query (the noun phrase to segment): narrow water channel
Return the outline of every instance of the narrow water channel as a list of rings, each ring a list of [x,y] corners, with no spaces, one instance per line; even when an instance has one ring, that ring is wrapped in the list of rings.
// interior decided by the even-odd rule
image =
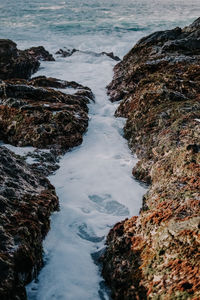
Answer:
[[[106,56],[98,56],[76,52],[71,57],[63,58],[56,56],[55,52],[64,47],[71,49],[75,48],[83,51],[106,52],[112,52],[122,58],[133,46],[139,38],[157,30],[164,30],[178,26],[182,27],[193,22],[199,15],[199,0],[125,0],[121,1],[117,0],[26,0],[5,1],[0,0],[0,30],[1,38],[11,39],[17,43],[19,49],[27,48],[40,45],[45,46],[56,58],[55,62],[43,62],[40,71],[33,76],[44,75],[71,81],[74,80],[91,88],[96,98],[96,102],[89,105],[90,113],[90,120],[88,130],[84,137],[82,145],[69,151],[60,161],[60,168],[50,179],[56,190],[60,200],[60,212],[53,214],[51,222],[51,229],[44,243],[44,253],[45,265],[39,275],[37,282],[32,282],[27,288],[28,300],[96,300],[109,298],[103,287],[99,269],[93,258],[98,256],[97,253],[103,249],[106,236],[113,224],[127,217],[138,214],[145,189],[131,177],[131,170],[136,161],[131,153],[123,136],[123,127],[125,120],[114,118],[114,112],[118,104],[109,103],[106,93],[106,86],[112,79],[112,72],[115,62]]]
[[[106,93],[106,86],[112,78],[113,61],[107,57],[96,57],[89,54],[78,53],[69,59],[60,58],[57,63],[43,63],[42,69],[37,75],[41,74],[69,80],[75,80],[90,87],[95,95],[95,103],[89,104],[90,114],[90,120],[88,130],[84,137],[83,144],[67,153],[60,161],[60,168],[55,175],[51,176],[50,180],[55,187],[60,200],[60,212],[54,214],[52,218],[51,229],[44,243],[46,263],[39,276],[38,282],[34,282],[27,287],[29,299],[46,300],[84,300],[109,299],[101,284],[102,280],[98,267],[95,263],[94,259],[104,246],[106,236],[110,228],[117,222],[127,217],[138,214],[141,204],[142,196],[145,190],[141,185],[132,178],[131,173],[132,168],[136,161],[128,148],[127,143],[123,136],[124,119],[114,118],[114,112],[118,104],[109,103]]]

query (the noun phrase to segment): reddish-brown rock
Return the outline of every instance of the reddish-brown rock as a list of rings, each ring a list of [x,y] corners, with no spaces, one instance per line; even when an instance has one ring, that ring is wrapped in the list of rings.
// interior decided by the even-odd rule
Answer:
[[[2,81],[0,87],[0,97],[1,101],[0,110],[0,138],[5,142],[18,146],[33,146],[38,148],[55,149],[60,154],[73,147],[79,145],[82,141],[82,134],[86,131],[88,124],[88,109],[87,104],[93,99],[93,95],[90,89],[73,82],[60,81],[53,78],[38,77],[29,81],[23,80],[16,80]],[[60,91],[47,87],[50,86],[62,88],[71,86],[78,88],[74,94],[66,94]]]
[[[133,175],[138,179],[151,184],[149,191],[144,197],[140,215],[119,223],[110,231],[107,241],[107,247],[103,260],[103,275],[112,289],[113,299],[200,299],[200,293],[200,87],[200,18],[191,25],[183,29],[179,28],[161,32],[157,32],[140,40],[136,45],[115,68],[114,79],[108,87],[108,91],[112,101],[123,99],[116,112],[116,116],[122,116],[128,118],[124,130],[130,147],[137,155],[140,160],[133,170]]]

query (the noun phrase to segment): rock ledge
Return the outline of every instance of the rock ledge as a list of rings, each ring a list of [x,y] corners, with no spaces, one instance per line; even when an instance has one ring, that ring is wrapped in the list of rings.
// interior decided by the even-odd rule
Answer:
[[[140,215],[116,224],[109,234],[107,240],[107,248],[103,258],[103,275],[112,290],[113,299],[200,299],[200,172],[200,46],[200,19],[197,19],[194,23],[183,29],[179,28],[155,33],[140,40],[134,47],[115,68],[114,79],[108,87],[108,92],[112,101],[123,99],[116,112],[116,116],[122,116],[127,118],[124,131],[130,147],[137,155],[140,160],[133,170],[133,175],[138,179],[151,184],[148,192],[144,197]]]

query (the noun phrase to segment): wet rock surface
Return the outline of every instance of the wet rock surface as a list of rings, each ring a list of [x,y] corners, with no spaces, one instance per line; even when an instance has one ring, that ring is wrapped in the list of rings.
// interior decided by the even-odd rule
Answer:
[[[61,155],[73,147],[80,145],[88,125],[88,104],[95,99],[91,89],[73,81],[67,81],[41,76],[29,79],[32,74],[38,70],[40,64],[39,60],[55,61],[53,56],[41,46],[32,48],[22,51],[17,49],[16,44],[9,40],[0,40],[0,141],[16,146],[33,146],[32,151],[21,156],[16,155],[5,147],[0,146],[0,256],[0,300],[27,300],[25,285],[35,278],[43,264],[43,255],[42,242],[50,227],[50,214],[59,208],[58,200],[54,188],[45,177],[59,169],[58,163]]]
[[[31,146],[39,148],[54,149],[59,154],[63,153],[72,147],[79,145],[82,141],[82,134],[86,131],[88,124],[88,109],[87,104],[93,99],[93,95],[90,89],[82,86],[74,82],[61,81],[53,78],[38,77],[28,81],[24,80],[12,80],[2,81],[0,87],[0,139],[7,143],[17,146]],[[72,87],[77,89],[74,94],[68,94],[50,87],[59,88]]]
[[[55,60],[52,54],[51,54],[42,46],[38,46],[36,47],[32,47],[23,51],[20,52],[22,53],[26,53],[30,56],[38,60],[45,61],[55,61]]]
[[[107,240],[107,248],[103,258],[103,275],[112,290],[114,299],[200,299],[200,261],[199,257],[200,249],[200,109],[200,49],[199,45],[200,33],[200,18],[191,25],[183,29],[179,28],[155,33],[140,40],[136,45],[115,68],[114,79],[108,87],[108,92],[112,101],[122,100],[116,112],[116,116],[126,117],[127,121],[124,129],[125,135],[133,152],[137,154],[139,161],[133,169],[133,175],[138,179],[151,184],[148,192],[144,197],[140,215],[116,224],[109,234]]]
[[[49,220],[50,214],[54,211],[58,209],[58,199],[55,193],[55,190],[48,180],[36,171],[31,170],[30,166],[25,163],[23,159],[4,147],[0,147],[0,182],[1,186],[0,193],[0,277],[0,298],[3,300],[26,299],[26,292],[24,287],[29,281],[35,277],[42,266],[42,241],[47,233],[50,225]]]
[[[31,75],[37,71],[40,65],[39,60],[43,60],[52,61],[54,60],[53,56],[41,46],[37,47],[33,47],[29,49],[25,50],[18,50],[16,45],[13,41],[4,39],[0,39],[0,79],[21,78],[28,79]]]
[[[41,150],[36,148],[34,151],[31,151],[26,154],[27,155],[22,156],[30,166],[31,169],[37,171],[37,173],[42,175],[43,176],[48,176],[54,173],[55,173],[55,171],[59,169],[59,161],[61,157],[61,156],[55,149],[45,150]]]
[[[62,57],[67,57],[71,56],[75,53],[78,52],[90,55],[97,56],[97,57],[99,56],[103,56],[103,55],[107,56],[112,59],[116,61],[120,61],[121,59],[112,52],[102,52],[98,53],[91,51],[84,51],[76,49],[72,48],[74,49],[63,48],[65,49],[59,49],[56,53],[56,54],[61,56]]]

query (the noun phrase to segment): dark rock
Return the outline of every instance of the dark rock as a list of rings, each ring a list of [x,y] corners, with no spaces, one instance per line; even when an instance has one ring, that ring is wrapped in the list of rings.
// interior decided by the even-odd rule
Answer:
[[[103,52],[100,54],[105,55],[116,61],[121,61],[121,59],[117,56],[115,56],[113,52],[111,52],[107,53],[109,52]]]
[[[28,165],[19,157],[4,147],[0,147],[0,182],[1,186],[0,193],[0,282],[0,298],[7,300],[20,299],[25,300],[26,296],[25,285],[35,277],[42,266],[42,242],[49,229],[49,218],[52,212],[58,209],[58,200],[54,188],[47,179],[30,169]]]
[[[74,53],[80,51],[76,49],[70,49],[64,48],[67,50],[59,49],[56,53],[57,55],[61,55],[63,57],[68,57],[73,55]]]
[[[24,158],[28,159],[32,158],[34,161],[31,163],[30,168],[34,170],[43,175],[48,176],[56,171],[59,167],[59,164],[58,166],[60,156],[58,152],[53,149],[52,149],[48,152],[44,152],[38,149],[37,149],[32,152],[29,152]]]
[[[154,33],[140,40],[135,46],[114,69],[114,77],[108,88],[108,92],[112,101],[122,100],[115,114],[118,116],[127,118],[124,132],[132,151],[136,153],[140,160],[133,169],[133,175],[138,179],[151,185],[148,193],[144,196],[143,205],[139,217],[134,217],[117,224],[110,232],[107,239],[107,248],[103,258],[103,275],[112,290],[113,299],[198,299],[200,295],[200,262],[199,258],[200,212],[200,132],[199,128],[200,124],[200,43],[200,18],[191,25],[183,29],[177,28],[170,30]]]
[[[61,49],[55,53],[58,55],[61,55],[63,57],[67,57],[71,56],[76,52],[84,53],[85,54],[89,54],[95,56],[100,56],[105,55],[116,61],[120,61],[121,59],[117,56],[115,56],[113,52],[104,52],[98,53],[91,51],[85,51],[74,49],[67,49],[65,50]]]
[[[1,56],[0,65],[0,78],[2,79],[15,78],[29,78],[32,74],[38,70],[40,64],[38,60],[27,53],[23,51],[19,51],[17,48],[15,43],[9,40],[0,40],[0,52]]]
[[[50,54],[43,46],[40,46],[36,47],[32,47],[24,51],[25,52],[26,52],[32,57],[36,58],[37,60],[48,61],[55,61],[55,60],[52,54]]]
[[[123,61],[116,65],[114,79],[108,87],[108,93],[110,96],[111,101],[117,101],[121,99],[130,92],[134,92],[137,83],[144,77],[144,73],[146,76],[163,69],[167,64],[168,67],[177,65],[180,63],[183,67],[184,62],[191,64],[197,60],[200,54],[200,44],[199,46],[200,32],[199,23],[197,22],[183,29],[178,27],[171,30],[156,32],[146,37],[142,38],[128,54],[124,57]]]
[[[25,50],[17,50],[17,46],[14,42],[10,40],[0,39],[0,79],[21,78],[28,79],[31,75],[37,71],[40,65],[39,60],[47,60],[51,61],[54,60],[53,56],[41,46],[39,47],[35,47]]]
[[[38,149],[21,158],[3,147],[0,147],[0,265],[0,300],[27,300],[25,285],[35,278],[43,264],[42,255],[42,242],[49,229],[50,223],[49,217],[53,211],[58,209],[58,199],[55,193],[55,189],[45,177],[58,169],[59,156],[72,147],[79,145],[82,141],[82,137],[88,126],[88,103],[94,100],[94,95],[90,89],[77,83],[41,76],[26,80],[39,68],[39,60],[48,60],[53,62],[54,58],[42,47],[35,47],[22,51],[18,50],[14,42],[7,40],[0,40],[0,79],[0,125],[0,139],[13,145],[20,146],[32,145]],[[74,88],[74,94],[69,94],[57,90],[67,88]],[[25,159],[30,157],[36,161],[26,164]],[[42,151],[37,148],[48,148],[50,151]]]
[[[37,76],[39,77],[32,78],[28,83],[37,87],[45,87],[56,88],[60,89],[71,88],[77,90],[75,93],[76,95],[79,94],[87,96],[90,100],[94,100],[94,96],[90,88],[89,88],[78,83],[74,81],[69,81],[61,80],[54,78],[42,76]]]
[[[90,89],[82,86],[74,82],[61,81],[53,78],[38,77],[29,81],[21,80],[11,80],[2,82],[0,88],[0,98],[1,102],[0,109],[0,137],[3,141],[18,146],[33,146],[38,148],[55,149],[60,154],[75,146],[79,145],[82,141],[82,136],[87,129],[88,121],[88,109],[87,105],[94,97]],[[77,88],[76,94],[66,94],[48,87],[61,87],[72,86]]]

